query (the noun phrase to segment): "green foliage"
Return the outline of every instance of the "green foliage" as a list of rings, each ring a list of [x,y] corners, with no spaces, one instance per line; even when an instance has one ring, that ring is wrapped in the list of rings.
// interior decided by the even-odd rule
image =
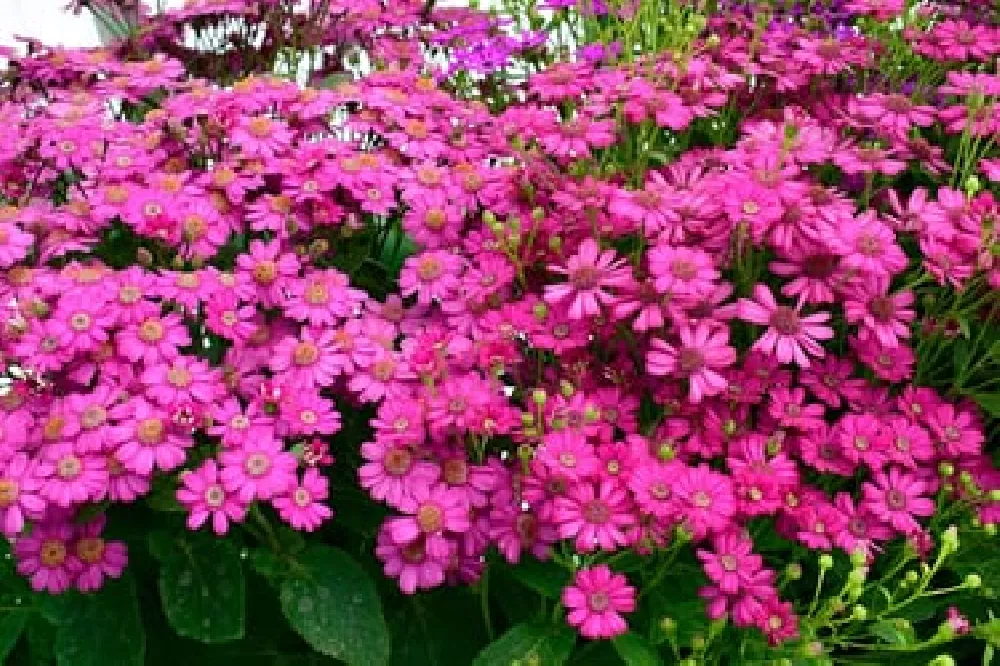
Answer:
[[[529,664],[544,664],[548,666],[561,666],[567,663],[576,641],[576,633],[566,625],[521,624],[514,627],[483,650],[472,663],[472,666],[510,666],[515,663],[525,666]]]

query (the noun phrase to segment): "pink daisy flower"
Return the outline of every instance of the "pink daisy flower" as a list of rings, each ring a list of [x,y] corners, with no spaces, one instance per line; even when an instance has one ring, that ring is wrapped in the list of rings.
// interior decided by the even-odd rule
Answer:
[[[763,336],[754,343],[753,349],[776,357],[780,363],[789,363],[794,362],[804,368],[810,365],[809,356],[822,358],[825,352],[819,342],[833,338],[833,329],[825,324],[830,318],[829,313],[822,312],[804,316],[800,313],[799,309],[777,304],[770,289],[765,284],[757,284],[753,290],[754,299],[739,299],[740,319],[768,328]]]
[[[581,433],[568,430],[563,430],[549,433],[544,437],[541,446],[536,450],[535,459],[553,473],[561,475],[570,480],[575,481],[587,478],[597,474],[601,468],[600,462],[593,447]]]
[[[680,246],[656,245],[648,252],[649,272],[655,279],[656,289],[661,293],[672,293],[684,297],[699,296],[711,291],[714,283],[720,276],[709,254],[701,250]]]
[[[113,439],[120,443],[114,454],[126,470],[149,476],[154,467],[162,471],[170,471],[180,466],[186,458],[186,449],[193,445],[192,438],[179,435],[171,426],[169,418],[165,412],[140,398],[115,408],[115,417],[124,417],[123,422],[113,430]]]
[[[635,517],[630,508],[626,491],[618,482],[605,480],[598,484],[588,481],[571,484],[565,496],[556,497],[552,519],[556,524],[561,539],[574,539],[577,550],[587,553],[600,549],[610,552],[628,543],[627,530],[634,525]]]
[[[333,515],[331,509],[323,503],[329,496],[328,479],[315,468],[309,468],[304,473],[299,483],[293,483],[285,493],[277,496],[271,502],[281,518],[295,529],[312,532]]]
[[[717,370],[732,365],[736,360],[736,350],[728,345],[729,337],[728,327],[713,326],[704,320],[694,325],[683,324],[678,331],[679,345],[671,345],[657,338],[651,342],[651,349],[647,355],[647,370],[651,375],[680,377],[688,379],[688,395],[691,403],[700,403],[704,397],[716,396],[726,390],[728,382]]]
[[[7,538],[17,537],[23,530],[27,519],[40,519],[46,509],[46,502],[39,493],[44,482],[35,475],[35,466],[31,459],[23,453],[15,453],[0,464],[0,529]]]
[[[416,296],[419,305],[429,305],[434,301],[445,301],[450,299],[457,291],[461,285],[460,275],[464,267],[464,260],[455,254],[442,250],[422,253],[406,259],[399,278],[400,293],[404,296]]]
[[[236,493],[242,502],[249,503],[256,499],[270,499],[283,492],[295,483],[295,471],[298,464],[295,456],[284,450],[281,441],[274,439],[261,439],[248,442],[238,449],[222,451],[219,457],[222,467],[219,478],[227,492]]]
[[[628,582],[624,575],[615,573],[606,565],[598,565],[594,567],[580,570],[576,573],[573,584],[563,590],[562,599],[563,604],[568,610],[567,621],[571,626],[576,627],[582,636],[592,639],[610,639],[627,632],[628,628],[622,614],[634,612],[636,603],[635,589]]]
[[[872,482],[865,482],[862,487],[865,507],[880,519],[889,524],[900,533],[909,534],[919,531],[920,526],[914,517],[927,517],[934,513],[935,505],[933,500],[925,496],[931,489],[926,481],[920,479],[913,474],[904,472],[898,468],[892,467],[886,472],[876,472]]]
[[[387,577],[397,579],[401,590],[407,594],[412,594],[419,590],[431,589],[441,585],[445,579],[445,569],[450,565],[454,548],[453,544],[448,543],[447,552],[436,557],[427,551],[425,538],[418,538],[411,542],[403,544],[396,541],[392,535],[392,520],[383,524],[378,534],[375,552],[378,558],[382,560],[384,573]]]
[[[547,303],[557,304],[570,299],[568,314],[571,319],[580,319],[600,315],[602,305],[613,305],[618,299],[608,291],[608,287],[623,287],[631,281],[631,271],[627,268],[624,260],[618,258],[614,250],[601,251],[596,241],[587,237],[579,246],[576,253],[569,258],[565,267],[550,265],[548,270],[567,276],[567,282],[563,283],[546,285],[544,297]]]
[[[17,571],[28,578],[32,588],[37,591],[46,591],[52,594],[58,594],[65,591],[71,586],[82,566],[72,547],[74,532],[71,523],[43,523],[35,526],[30,535],[19,537],[13,547]]]
[[[374,499],[384,502],[397,509],[414,496],[417,489],[429,487],[440,477],[440,468],[436,465],[420,458],[407,444],[389,441],[380,436],[374,440],[363,443],[361,447],[361,454],[365,461],[358,471],[361,486],[366,489]]]
[[[118,541],[108,541],[101,537],[105,523],[105,518],[101,516],[78,527],[76,537],[72,544],[74,553],[80,564],[80,569],[75,580],[75,587],[82,592],[90,592],[98,590],[107,578],[116,579],[120,577],[128,561],[127,547],[125,543]]]
[[[120,354],[132,362],[143,361],[146,365],[176,358],[180,353],[179,348],[190,346],[192,342],[187,329],[179,315],[173,313],[162,316],[151,315],[136,323],[122,329],[115,335],[115,343]]]
[[[220,397],[223,390],[220,372],[202,360],[187,356],[179,356],[169,361],[148,366],[139,379],[146,385],[145,394],[157,404],[168,406],[192,403],[210,404]]]
[[[213,531],[218,535],[223,535],[228,531],[230,522],[240,523],[245,519],[248,502],[241,500],[238,494],[226,490],[219,476],[219,468],[215,460],[207,459],[197,470],[181,472],[180,477],[181,486],[177,491],[177,500],[188,510],[187,527],[192,530],[198,530],[211,518]]]
[[[337,377],[345,371],[345,360],[340,353],[335,331],[330,329],[315,329],[304,326],[298,338],[289,336],[280,341],[274,348],[269,366],[286,381],[295,386],[308,387],[324,387],[332,385]]]
[[[37,469],[39,476],[44,479],[39,494],[42,498],[60,507],[66,508],[102,497],[109,479],[104,456],[90,454],[82,454],[76,451],[72,442],[64,441],[45,447]]]
[[[711,470],[705,465],[698,467],[688,467],[679,472],[674,480],[673,493],[678,513],[684,525],[696,539],[704,538],[707,534],[722,532],[728,527],[736,511],[736,501],[731,480],[723,474]]]
[[[439,483],[434,485],[414,488],[412,495],[401,502],[400,509],[406,515],[390,519],[388,526],[389,532],[396,544],[410,544],[422,538],[427,552],[436,557],[444,557],[449,551],[451,542],[446,534],[460,534],[470,529],[469,506],[463,491],[451,488],[444,484]]]

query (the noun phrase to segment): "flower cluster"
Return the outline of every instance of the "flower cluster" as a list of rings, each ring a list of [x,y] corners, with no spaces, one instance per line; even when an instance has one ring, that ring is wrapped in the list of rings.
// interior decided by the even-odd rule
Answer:
[[[1000,521],[1000,478],[987,451],[987,422],[975,401],[996,384],[982,376],[996,350],[968,359],[976,345],[990,344],[1000,312],[1000,205],[984,182],[1000,182],[1000,162],[989,138],[1000,128],[1000,76],[961,66],[1000,54],[1000,32],[959,18],[934,22],[892,0],[838,3],[846,23],[908,21],[913,51],[947,73],[894,86],[877,40],[856,29],[817,33],[806,18],[761,23],[733,13],[707,20],[678,53],[643,53],[610,44],[534,73],[486,106],[455,80],[454,72],[491,76],[545,48],[544,35],[497,36],[509,26],[470,10],[433,10],[438,29],[425,45],[413,38],[434,3],[357,3],[312,33],[320,40],[360,39],[379,67],[354,81],[304,85],[262,74],[225,80],[218,54],[180,45],[181,27],[222,16],[264,21],[278,3],[197,2],[159,17],[120,51],[43,49],[12,62],[18,78],[0,103],[0,303],[5,307],[0,355],[10,377],[0,401],[0,527],[35,590],[95,589],[125,567],[125,545],[101,538],[105,520],[91,512],[142,500],[162,486],[184,511],[188,528],[223,535],[253,517],[312,533],[331,518],[331,463],[346,460],[364,492],[391,511],[373,536],[374,553],[404,593],[479,580],[489,560],[556,559],[574,571],[561,599],[570,624],[588,639],[621,636],[642,594],[608,563],[625,550],[651,557],[690,546],[705,578],[699,593],[710,618],[760,630],[773,645],[798,637],[800,608],[780,595],[777,564],[764,559],[752,535],[764,523],[786,542],[824,553],[837,549],[869,565],[897,537],[927,555],[938,537],[930,525],[939,502],[963,504],[984,524]],[[442,71],[432,61],[437,49],[462,53]],[[156,47],[165,53],[129,60],[127,49]],[[344,427],[357,412],[371,429]],[[962,340],[966,360],[945,361]],[[575,3],[548,3],[568,16]]]

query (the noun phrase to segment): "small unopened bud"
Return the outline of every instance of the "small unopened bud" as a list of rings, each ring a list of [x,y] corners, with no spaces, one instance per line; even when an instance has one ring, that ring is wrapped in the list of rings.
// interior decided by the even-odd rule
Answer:
[[[1000,502],[1000,488],[996,488],[989,491],[989,498],[991,501]]]
[[[559,387],[561,395],[567,398],[569,398],[573,396],[575,392],[575,388],[570,381],[564,379],[560,381]]]
[[[940,475],[945,477],[949,477],[953,476],[955,472],[954,467],[950,462],[943,462],[939,464],[938,469]]]
[[[867,619],[868,613],[866,607],[862,605],[858,604],[853,607],[851,616],[853,620],[859,621],[863,621]]]
[[[548,245],[550,249],[557,252],[561,249],[563,244],[561,236],[551,236],[548,241]]]
[[[974,573],[969,573],[965,578],[963,583],[966,588],[973,589],[979,589],[982,585],[982,580],[980,576]]]
[[[954,658],[950,655],[938,655],[938,656],[929,662],[928,661],[928,666],[956,666],[956,662]]]
[[[998,531],[996,523],[987,523],[983,525],[983,531],[989,536],[996,536]]]
[[[662,631],[667,634],[673,634],[677,629],[677,624],[675,620],[671,617],[667,616],[660,619],[659,626]]]
[[[545,212],[541,207],[536,207],[531,211],[531,216],[534,221],[541,221],[545,216]]]
[[[827,570],[833,567],[834,561],[831,555],[827,553],[824,553],[819,556],[818,563],[821,569]]]
[[[532,391],[532,400],[537,406],[542,406],[546,403],[547,399],[547,392],[543,389],[536,389]]]
[[[794,581],[799,580],[802,576],[803,571],[801,565],[797,563],[791,563],[786,566],[785,570],[785,574],[788,580]]]
[[[690,643],[692,649],[698,651],[703,650],[706,645],[706,641],[704,636],[700,633],[692,636]]]
[[[856,568],[860,568],[865,566],[867,562],[867,555],[863,549],[857,549],[852,552],[850,557],[852,565]]]
[[[917,571],[913,570],[908,570],[905,575],[904,579],[907,583],[912,584],[916,583],[919,579],[919,575]]]
[[[950,525],[941,536],[942,549],[948,552],[952,553],[958,550],[959,546],[959,540],[957,527],[954,525]]]

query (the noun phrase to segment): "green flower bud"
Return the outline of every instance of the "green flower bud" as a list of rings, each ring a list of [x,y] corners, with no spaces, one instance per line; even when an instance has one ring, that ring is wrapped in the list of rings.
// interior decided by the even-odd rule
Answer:
[[[989,536],[996,536],[997,532],[997,525],[994,523],[987,523],[983,525],[984,532]]]
[[[569,398],[573,396],[575,392],[575,388],[570,381],[564,379],[560,381],[559,389],[560,387],[560,392],[564,397]]]
[[[941,536],[942,549],[947,552],[952,553],[958,550],[959,546],[959,540],[957,527],[954,525],[950,525]]]
[[[787,565],[785,569],[785,574],[788,579],[793,581],[801,579],[803,573],[801,565],[793,562]]]
[[[704,649],[706,645],[706,638],[701,634],[699,633],[692,636],[690,644],[692,649],[699,651]]]
[[[562,238],[559,236],[551,236],[548,241],[548,245],[550,249],[557,252],[561,250],[562,246]]]
[[[948,655],[939,655],[929,662],[927,666],[956,666],[956,661],[952,656]]]
[[[989,499],[992,501],[1000,502],[1000,488],[996,488],[989,491]]]
[[[858,604],[853,607],[851,618],[858,621],[863,621],[867,619],[868,615],[867,609],[862,605]]]
[[[955,472],[954,467],[950,462],[943,462],[939,464],[938,469],[940,475],[945,477],[949,477],[953,476]]]
[[[497,223],[498,221],[495,214],[488,210],[483,213],[483,220],[486,224],[491,226]]]
[[[541,207],[537,207],[532,210],[531,214],[533,221],[541,221],[545,216],[545,212]]]
[[[820,568],[824,570],[828,570],[833,567],[834,561],[832,556],[828,553],[824,553],[819,556],[818,563]]]
[[[669,634],[673,634],[677,629],[677,623],[672,617],[666,616],[660,619],[659,624],[660,628],[664,633]]]
[[[547,392],[543,389],[539,388],[532,391],[531,397],[533,402],[540,407],[546,404],[547,398]]]
[[[979,589],[982,585],[982,580],[980,576],[974,573],[970,573],[964,578],[963,584],[967,587],[971,589]]]
[[[851,561],[852,565],[856,568],[860,568],[865,566],[867,561],[867,556],[864,550],[858,549],[851,553]]]
[[[969,197],[973,197],[983,188],[980,180],[977,176],[973,174],[966,179],[965,186],[965,191]]]
[[[915,584],[919,579],[919,575],[917,571],[913,570],[908,570],[905,575],[904,578],[905,581],[910,584]]]
[[[547,317],[549,310],[547,305],[543,303],[539,303],[534,305],[532,309],[532,313],[535,318],[540,321],[544,321]]]

